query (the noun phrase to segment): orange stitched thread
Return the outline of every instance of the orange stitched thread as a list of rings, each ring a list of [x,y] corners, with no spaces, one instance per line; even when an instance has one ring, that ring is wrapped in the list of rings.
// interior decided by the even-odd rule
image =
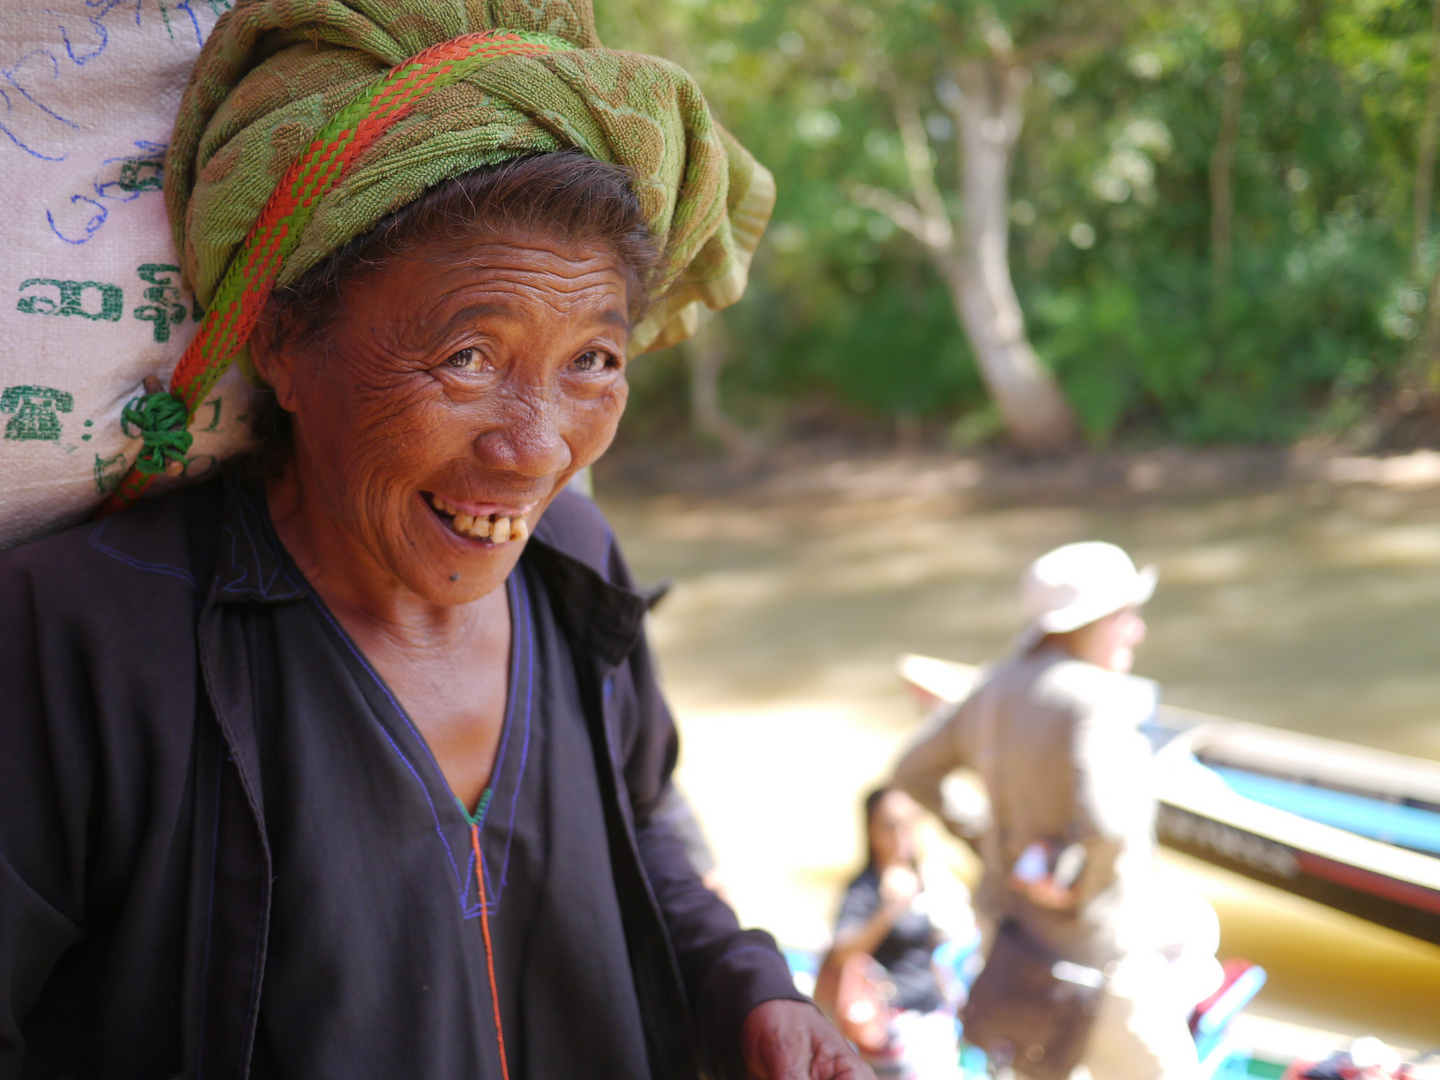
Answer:
[[[490,932],[489,928],[483,864],[479,840],[479,823],[471,823],[471,838],[475,861],[481,916],[481,920],[489,981],[494,1009],[494,1019],[503,1080],[509,1080],[507,1059],[500,1012]]]

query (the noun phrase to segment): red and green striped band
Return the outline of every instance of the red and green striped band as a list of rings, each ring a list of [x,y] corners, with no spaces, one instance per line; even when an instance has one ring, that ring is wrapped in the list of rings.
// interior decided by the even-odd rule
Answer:
[[[197,332],[171,376],[169,391],[186,406],[186,427],[205,398],[248,339],[270,295],[279,272],[312,217],[317,202],[336,186],[351,164],[388,129],[405,117],[427,94],[458,81],[483,64],[505,56],[531,55],[576,48],[570,43],[550,35],[521,31],[493,30],[467,35],[430,47],[377,79],[326,124],[282,179],[226,273]],[[97,512],[97,517],[113,513],[131,504],[146,490],[154,476],[131,467]]]

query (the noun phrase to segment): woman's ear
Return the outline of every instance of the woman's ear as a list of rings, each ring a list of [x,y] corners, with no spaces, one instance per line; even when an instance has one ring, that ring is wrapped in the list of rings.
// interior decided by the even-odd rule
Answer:
[[[247,343],[251,364],[259,378],[274,390],[277,403],[287,412],[295,412],[295,352],[288,345],[288,336],[281,333],[277,327],[277,320],[267,312],[258,319]]]

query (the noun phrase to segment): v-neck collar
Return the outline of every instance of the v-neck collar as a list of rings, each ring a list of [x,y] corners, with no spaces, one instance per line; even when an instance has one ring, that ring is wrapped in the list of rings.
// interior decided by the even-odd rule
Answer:
[[[454,877],[458,900],[466,918],[478,917],[482,908],[475,893],[474,856],[469,840],[469,828],[477,825],[485,836],[494,835],[496,829],[484,830],[487,817],[498,804],[508,806],[509,812],[502,824],[503,850],[496,865],[486,860],[486,910],[493,915],[499,907],[508,876],[516,815],[527,773],[535,718],[537,637],[531,589],[523,565],[517,565],[505,585],[512,623],[511,646],[504,720],[491,777],[473,815],[453,792],[424,736],[378,671],[374,668],[315,591],[306,582],[303,595],[331,634],[342,658],[370,704],[377,724],[390,750],[401,759],[428,805],[437,835]]]

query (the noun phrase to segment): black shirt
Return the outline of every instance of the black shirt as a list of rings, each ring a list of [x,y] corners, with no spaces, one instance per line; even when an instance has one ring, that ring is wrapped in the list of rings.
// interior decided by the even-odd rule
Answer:
[[[908,908],[894,923],[874,955],[896,987],[896,996],[888,1003],[895,1008],[928,1012],[941,1007],[943,997],[932,964],[932,953],[939,940],[939,935],[927,914]],[[874,868],[866,868],[848,887],[837,923],[837,933],[864,926],[881,908],[880,879]]]
[[[554,622],[543,579],[522,565],[506,583],[512,623],[509,694],[491,785],[474,819],[453,796],[429,749],[404,710],[316,596],[276,612],[264,666],[279,710],[259,717],[266,814],[276,868],[269,953],[261,1004],[256,1079],[343,1076],[359,1080],[415,1075],[442,1080],[501,1075],[471,831],[478,824],[490,935],[510,1077],[635,1078],[648,1076],[644,1037],[603,824],[602,803],[570,654]]]
[[[417,734],[322,609],[273,537],[259,490],[225,479],[145,502],[121,514],[0,555],[0,1077],[244,1078],[265,1068],[284,1076],[494,1077],[493,1023],[467,868],[466,822]],[[667,791],[678,747],[643,638],[644,598],[634,592],[607,525],[587,499],[562,492],[531,536],[509,589],[518,627],[506,742],[483,835],[501,1012],[520,1075],[695,1077],[699,1065],[739,1078],[738,1029],[752,1006],[772,998],[800,999],[769,936],[740,929],[731,912],[698,881],[676,836],[653,815]]]

